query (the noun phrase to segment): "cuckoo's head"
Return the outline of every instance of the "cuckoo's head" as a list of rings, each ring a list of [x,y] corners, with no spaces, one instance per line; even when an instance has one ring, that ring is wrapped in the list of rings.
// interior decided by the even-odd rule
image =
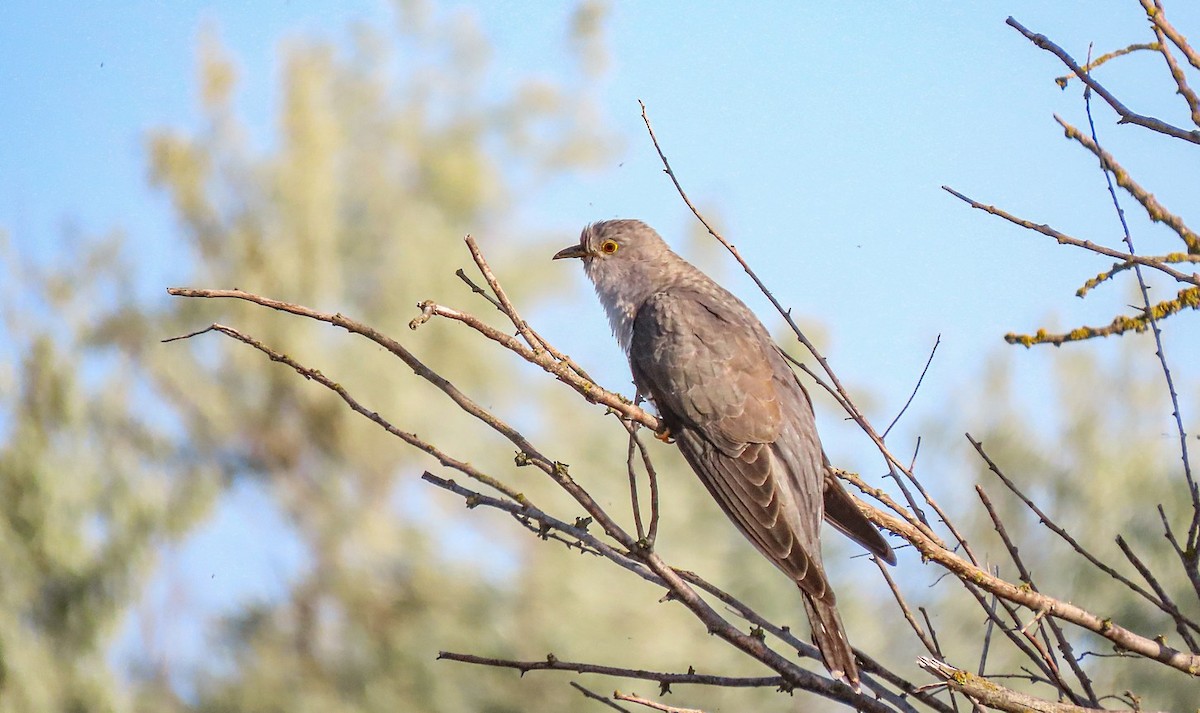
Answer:
[[[669,249],[658,233],[640,220],[605,220],[591,224],[582,231],[579,243],[557,252],[553,259],[580,258],[617,337],[623,348],[629,349],[633,321],[638,309],[649,296],[660,290],[682,271],[692,269]]]
[[[580,258],[584,262],[585,269],[594,282],[601,277],[608,278],[631,277],[659,267],[663,260],[674,256],[657,232],[641,221],[628,219],[595,222],[582,229],[579,243],[559,251],[553,259]]]

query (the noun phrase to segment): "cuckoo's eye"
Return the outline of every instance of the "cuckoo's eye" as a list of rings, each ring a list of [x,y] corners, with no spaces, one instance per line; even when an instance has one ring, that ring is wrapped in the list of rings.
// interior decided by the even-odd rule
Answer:
[[[610,255],[618,251],[618,242],[611,240],[605,240],[600,246],[600,250],[604,253]]]

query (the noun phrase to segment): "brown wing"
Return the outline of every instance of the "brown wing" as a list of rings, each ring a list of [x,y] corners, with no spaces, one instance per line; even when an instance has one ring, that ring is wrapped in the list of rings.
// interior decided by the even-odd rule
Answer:
[[[818,536],[823,509],[823,468],[821,451],[810,409],[779,371],[774,344],[749,310],[727,294],[718,296],[692,291],[674,291],[656,294],[643,305],[636,316],[630,348],[631,368],[639,390],[652,398],[691,467],[736,526],[771,561],[811,595],[831,604],[834,600],[821,567]]]

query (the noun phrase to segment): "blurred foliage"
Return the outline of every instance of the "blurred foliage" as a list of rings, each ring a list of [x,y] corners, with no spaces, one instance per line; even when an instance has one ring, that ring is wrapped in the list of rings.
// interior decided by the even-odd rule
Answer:
[[[144,297],[144,278],[168,259],[187,285],[239,288],[348,314],[399,337],[464,391],[554,450],[597,498],[628,518],[624,431],[614,422],[454,324],[433,322],[414,334],[405,328],[419,300],[435,297],[491,318],[492,310],[453,276],[470,263],[460,236],[474,232],[515,301],[528,308],[565,287],[570,271],[530,270],[530,254],[547,260],[563,237],[531,234],[516,223],[522,195],[566,172],[588,170],[616,150],[592,90],[608,63],[604,4],[583,1],[563,31],[570,64],[517,83],[496,78],[485,33],[469,13],[401,2],[393,28],[354,27],[348,44],[295,38],[282,46],[277,136],[259,146],[238,115],[239,70],[213,30],[199,44],[197,130],[161,129],[148,134],[149,180],[173,206],[176,235],[134,242],[106,235],[64,242],[61,261],[39,269],[13,254],[4,261],[25,279],[5,304],[7,341],[18,358],[3,375],[0,465],[5,605],[0,620],[0,710],[526,711],[575,709],[583,700],[561,674],[528,675],[434,660],[440,648],[527,660],[546,656],[650,668],[760,674],[761,670],[712,638],[680,606],[658,603],[662,591],[560,546],[536,540],[499,514],[465,510],[459,500],[421,485],[416,476],[433,463],[353,414],[334,396],[240,345],[210,337],[161,345],[161,340],[220,320],[336,378],[369,407],[467,461],[501,465],[494,473],[568,519],[582,512],[535,472],[512,465],[512,446],[488,433],[388,355],[341,332],[245,304]],[[303,553],[300,570],[283,572],[282,594],[214,613],[194,604],[188,591],[223,586],[223,572],[178,572],[169,562],[236,489],[259,490],[285,528],[263,534]],[[666,501],[661,549],[680,564],[704,571],[785,622],[800,618],[795,588],[759,562],[722,517],[672,449],[658,448]],[[691,690],[688,700],[711,708],[793,704],[772,691]],[[203,651],[178,651],[160,629],[184,620],[209,632]],[[178,594],[166,606],[144,599],[148,583],[161,581]],[[115,637],[131,621],[137,648],[113,650]],[[616,682],[577,677],[603,691]],[[622,688],[652,692],[645,682],[622,682]]]

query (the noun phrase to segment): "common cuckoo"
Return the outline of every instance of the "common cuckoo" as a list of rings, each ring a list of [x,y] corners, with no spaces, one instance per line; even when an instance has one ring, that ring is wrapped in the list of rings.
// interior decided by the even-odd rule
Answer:
[[[637,220],[612,220],[591,224],[582,231],[580,242],[558,252],[553,259],[580,258],[606,312],[613,331],[627,355],[637,390],[651,399],[670,437],[726,515],[761,553],[800,587],[815,643],[829,672],[858,688],[858,669],[822,565],[819,535],[823,518],[885,562],[895,564],[895,554],[877,529],[860,512],[840,483],[832,476],[817,433],[810,399],[762,324],[740,300],[669,249],[655,230]]]

